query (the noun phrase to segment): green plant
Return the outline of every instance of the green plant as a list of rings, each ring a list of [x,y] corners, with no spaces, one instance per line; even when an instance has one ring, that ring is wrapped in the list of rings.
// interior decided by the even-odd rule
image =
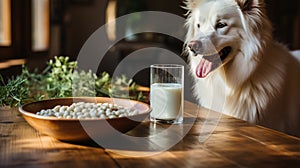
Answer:
[[[72,96],[72,81],[73,73],[77,67],[77,62],[73,61],[71,62],[69,61],[69,57],[64,57],[60,56],[62,57],[55,57],[54,60],[50,60],[48,63],[48,67],[46,69],[45,81],[44,81],[46,88],[47,96],[51,98],[60,97],[68,97]]]
[[[70,61],[68,57],[59,56],[59,57],[55,56],[53,60],[49,60],[48,65],[41,73],[36,73],[38,71],[30,72],[26,66],[23,65],[22,74],[9,80],[7,84],[6,84],[1,76],[0,80],[2,84],[0,86],[0,92],[1,96],[0,101],[0,106],[18,106],[24,103],[39,100],[50,98],[68,97],[77,96],[77,97],[84,96],[92,96],[111,97],[128,98],[142,101],[146,100],[142,93],[137,91],[137,86],[133,80],[128,80],[125,75],[112,79],[108,73],[104,72],[99,76],[91,71],[79,71],[77,65],[77,61]]]
[[[7,84],[6,85],[3,78],[0,74],[1,87],[0,85],[0,96],[1,94],[0,101],[0,106],[19,106],[25,102],[28,98],[29,93],[29,89],[25,87],[24,87],[28,81],[24,76],[18,76],[15,78],[8,80]]]

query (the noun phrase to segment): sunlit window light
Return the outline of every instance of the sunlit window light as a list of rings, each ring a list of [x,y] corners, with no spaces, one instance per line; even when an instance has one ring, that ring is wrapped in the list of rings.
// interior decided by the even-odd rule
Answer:
[[[33,39],[32,50],[36,52],[39,51],[43,51],[48,50],[49,46],[50,34],[50,0],[32,0],[32,37]]]
[[[13,60],[9,60],[4,62],[0,62],[0,69],[2,69],[9,68],[9,67],[21,65],[26,63],[25,59],[11,59]]]
[[[112,41],[116,39],[116,21],[115,23],[116,15],[117,1],[115,0],[110,0],[107,7],[106,14],[106,23],[110,23],[106,25],[107,35],[108,35],[108,39]]]
[[[11,0],[0,0],[0,45],[3,46],[10,46],[11,44]]]

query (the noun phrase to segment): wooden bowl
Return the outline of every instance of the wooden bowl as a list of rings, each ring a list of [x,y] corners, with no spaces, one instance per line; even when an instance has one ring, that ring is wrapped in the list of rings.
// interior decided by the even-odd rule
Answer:
[[[34,128],[40,132],[53,137],[60,140],[67,141],[83,141],[88,140],[96,136],[99,137],[107,137],[112,136],[116,133],[125,133],[130,130],[131,130],[148,117],[151,110],[148,104],[136,101],[125,99],[110,98],[100,97],[82,97],[78,98],[66,98],[52,99],[35,102],[23,105],[18,109],[26,121]],[[43,109],[51,109],[58,105],[70,105],[75,102],[79,102],[108,103],[112,103],[120,105],[129,108],[135,109],[139,111],[139,113],[135,115],[128,117],[123,117],[108,119],[61,119],[54,117],[48,117],[37,115],[35,114]]]

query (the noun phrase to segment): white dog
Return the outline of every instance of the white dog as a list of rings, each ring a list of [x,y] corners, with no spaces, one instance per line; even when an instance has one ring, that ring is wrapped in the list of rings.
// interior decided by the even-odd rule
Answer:
[[[288,133],[292,135],[300,136],[300,62],[294,57],[293,57],[286,47],[272,40],[272,26],[264,11],[264,4],[263,0],[186,0],[186,8],[188,9],[186,47],[189,57],[190,68],[195,80],[194,87],[194,92],[201,105],[207,108],[220,112],[257,124]]]

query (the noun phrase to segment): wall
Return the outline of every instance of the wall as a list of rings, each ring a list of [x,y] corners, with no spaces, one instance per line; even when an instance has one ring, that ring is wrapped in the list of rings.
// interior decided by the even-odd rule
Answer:
[[[270,0],[266,0],[266,2],[267,12],[273,24],[274,31],[274,35],[275,39],[286,44],[290,49],[300,49],[300,36],[299,31],[300,33],[300,4],[299,0],[279,1]]]
[[[81,48],[84,43],[92,33],[105,23],[105,18],[106,0],[93,0],[91,4],[72,3],[72,1],[68,4],[65,11],[64,22],[64,28],[62,32],[64,37],[62,47],[62,54],[71,56],[72,58],[76,58]]]

